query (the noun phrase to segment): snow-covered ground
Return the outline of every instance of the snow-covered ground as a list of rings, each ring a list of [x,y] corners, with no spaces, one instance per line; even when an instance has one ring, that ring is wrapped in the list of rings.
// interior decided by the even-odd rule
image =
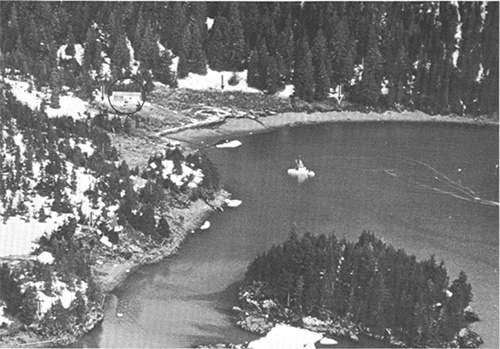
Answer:
[[[181,167],[182,171],[178,174],[174,173],[174,162],[171,160],[163,160],[161,165],[162,167],[162,177],[171,181],[179,187],[186,183],[189,188],[195,188],[199,186],[203,180],[204,175],[200,169],[194,169],[189,166],[183,161],[181,163]],[[157,168],[156,162],[152,162],[148,165],[153,169]]]
[[[71,291],[68,285],[56,278],[57,279],[53,280],[51,290],[53,295],[51,296],[46,295],[43,291],[45,290],[45,283],[42,281],[34,282],[30,281],[22,284],[21,289],[25,290],[29,286],[34,286],[37,290],[37,298],[39,302],[39,310],[42,315],[46,314],[47,312],[57,300],[60,300],[62,305],[64,309],[69,309],[76,296],[76,292],[79,291],[84,295],[88,286],[87,283],[83,282],[79,285],[75,285],[75,290]]]
[[[299,328],[292,327],[287,325],[278,324],[264,337],[249,343],[248,348],[257,349],[315,349],[315,343],[319,341],[323,338],[322,334]]]
[[[32,110],[39,109],[44,98],[48,101],[51,96],[36,90],[30,91],[30,84],[25,81],[19,81],[7,78],[3,78],[6,83],[10,84],[12,88],[12,92],[17,99],[24,104],[30,107]],[[54,109],[47,105],[45,112],[50,117],[70,116],[74,119],[79,119],[86,118],[85,112],[87,108],[88,103],[79,98],[69,95],[66,96],[60,96],[60,108]]]
[[[76,167],[67,160],[65,164],[68,175],[64,178],[66,185],[64,192],[74,212],[68,214],[60,214],[49,211],[54,199],[36,194],[26,197],[22,196],[20,191],[12,192],[9,188],[5,195],[11,198],[13,207],[18,205],[19,200],[23,200],[27,213],[9,218],[6,222],[0,222],[0,256],[29,255],[37,246],[35,241],[46,233],[49,234],[60,226],[70,217],[79,218],[80,213],[87,217],[100,217],[102,209],[105,205],[100,197],[96,203],[92,204],[89,198],[84,193],[95,186],[97,181],[95,176],[82,167]],[[48,160],[41,162],[33,162],[33,177],[28,179],[31,191],[42,179],[42,168],[47,166]],[[93,153],[94,149],[90,141],[75,140],[71,138],[69,142],[72,147],[78,147],[89,156]],[[21,162],[25,162],[25,147],[22,134],[18,134],[12,138],[20,150]],[[5,159],[6,163],[13,163],[14,159],[4,146],[2,150],[6,155]],[[40,222],[37,216],[42,208],[47,216],[45,222]],[[76,186],[71,189],[73,172],[75,177]],[[0,201],[0,215],[5,209]]]
[[[4,306],[0,306],[0,326],[4,324],[9,325],[13,322],[12,321],[8,319],[8,318],[4,316]]]
[[[222,81],[224,85],[224,91],[239,91],[255,93],[262,93],[262,91],[248,86],[246,81],[247,71],[240,72],[236,72],[236,75],[239,81],[237,85],[233,86],[229,85],[228,82],[234,73],[230,71],[224,71],[220,72],[214,71],[207,67],[207,75],[201,75],[190,73],[183,79],[178,80],[179,87],[182,88],[200,90],[206,90],[210,89],[221,90]]]
[[[66,52],[67,45],[63,45],[58,49],[57,54],[58,59],[63,60],[69,60],[75,58],[79,65],[81,66],[83,62],[84,49],[81,44],[76,44],[74,45],[75,51],[75,55],[73,56],[67,55]]]

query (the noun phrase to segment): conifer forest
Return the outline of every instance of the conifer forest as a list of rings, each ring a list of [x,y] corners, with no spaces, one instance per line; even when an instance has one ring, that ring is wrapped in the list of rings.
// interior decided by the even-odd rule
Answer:
[[[130,60],[141,63],[135,75],[151,87],[152,79],[174,86],[176,77],[183,78],[189,73],[206,74],[207,65],[214,70],[247,71],[248,85],[273,94],[287,84],[294,84],[294,96],[306,101],[326,99],[331,88],[342,85],[352,102],[376,108],[418,109],[430,114],[487,115],[498,111],[498,2],[195,2],[7,2],[1,2],[0,40],[1,64],[31,73],[37,86],[49,86],[54,90],[52,103],[56,105],[59,90],[62,85],[78,89],[80,96],[90,98],[94,88],[110,77],[102,72],[103,56],[110,60],[112,78],[131,75]],[[84,48],[83,63],[67,60],[62,68],[57,66],[56,49],[66,44],[66,54],[71,56],[77,44]],[[180,57],[176,76],[170,70],[172,56]],[[207,19],[213,22],[208,30]],[[168,50],[159,50],[160,45]]]
[[[417,2],[304,1],[300,2],[98,1],[0,1],[0,229],[13,240],[27,231],[38,236],[24,241],[32,252],[12,253],[5,248],[0,255],[0,347],[47,341],[54,345],[68,345],[103,321],[106,295],[142,265],[156,263],[177,252],[185,238],[198,231],[211,213],[243,203],[224,189],[216,167],[204,150],[218,147],[208,138],[192,148],[164,135],[183,128],[217,127],[229,118],[244,120],[271,130],[258,117],[317,111],[395,112],[418,111],[431,115],[465,116],[469,121],[486,117],[498,126],[499,74],[499,1]],[[468,325],[480,319],[471,309],[472,287],[464,271],[452,282],[443,263],[433,257],[422,261],[385,243],[366,230],[357,241],[338,240],[334,235],[297,234],[293,229],[286,241],[257,256],[247,269],[239,294],[242,312],[264,312],[267,320],[302,326],[304,317],[344,324],[382,341],[415,347],[478,347],[483,341]],[[139,81],[147,110],[115,114],[103,101],[117,79]],[[244,79],[245,89],[224,93],[224,88],[185,88],[178,85],[194,74],[205,76],[210,72],[228,73],[227,85],[236,85]],[[122,88],[127,95],[139,94],[135,89]],[[280,96],[282,92],[293,86],[293,95]],[[229,139],[222,139],[218,145],[228,148]],[[230,137],[221,131],[215,137]],[[383,174],[395,175],[387,168]]]

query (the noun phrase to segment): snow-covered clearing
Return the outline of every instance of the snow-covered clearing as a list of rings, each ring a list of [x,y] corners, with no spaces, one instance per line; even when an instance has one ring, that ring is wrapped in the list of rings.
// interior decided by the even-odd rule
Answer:
[[[86,118],[85,112],[89,104],[81,99],[71,95],[60,96],[60,108],[54,109],[47,105],[45,112],[50,117],[71,116],[74,120],[79,119]],[[43,99],[49,100],[50,95],[43,93],[32,88],[30,93],[30,83],[24,81],[20,81],[4,78],[5,82],[11,85],[14,96],[21,102],[29,107],[33,110],[37,109],[39,110]]]
[[[207,75],[201,75],[189,73],[187,77],[178,80],[179,88],[183,88],[197,90],[208,90],[210,89],[221,90],[221,84],[224,83],[224,91],[239,91],[255,93],[262,93],[262,91],[248,86],[246,81],[247,71],[239,72],[235,73],[238,80],[238,84],[234,86],[229,85],[228,82],[234,73],[231,71],[223,71],[219,72],[211,69],[207,66]],[[172,70],[177,71],[178,57],[174,57],[171,67]]]
[[[22,218],[18,216],[9,218],[7,223],[0,222],[0,257],[10,256],[27,255],[39,246],[34,242],[46,232],[51,232],[65,221],[67,215],[61,215],[59,216],[54,212],[51,217],[47,218],[46,222],[40,222],[36,220],[26,221]]]

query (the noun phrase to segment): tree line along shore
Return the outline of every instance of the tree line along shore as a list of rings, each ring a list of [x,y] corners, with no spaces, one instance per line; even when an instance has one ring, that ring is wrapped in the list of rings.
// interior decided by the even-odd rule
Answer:
[[[216,3],[200,2],[147,3],[137,2],[115,3],[88,3],[14,2],[7,1],[1,3],[0,65],[32,75],[31,83],[34,88],[51,87],[50,104],[56,108],[66,85],[84,100],[95,99],[94,91],[104,84],[124,76],[132,76],[141,81],[148,91],[154,90],[154,80],[175,88],[177,81],[191,73],[205,75],[208,67],[216,71],[234,71],[234,75],[226,84],[237,83],[237,73],[245,71],[248,85],[271,95],[289,85],[294,85],[294,96],[306,102],[326,100],[332,97],[332,91],[341,86],[350,101],[371,108],[421,110],[429,114],[489,115],[498,113],[498,2],[411,2],[407,3],[339,2]]]

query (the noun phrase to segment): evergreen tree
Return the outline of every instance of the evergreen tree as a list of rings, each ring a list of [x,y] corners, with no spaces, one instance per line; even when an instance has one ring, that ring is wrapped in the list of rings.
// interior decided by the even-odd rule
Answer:
[[[207,71],[207,61],[202,48],[201,38],[197,22],[191,18],[183,31],[182,42],[183,43],[181,51],[179,55],[178,74],[179,78],[186,77],[190,72],[201,75],[206,75]]]
[[[122,15],[120,7],[115,4],[115,5],[110,15],[109,20],[107,27],[108,27],[109,38],[107,50],[108,56],[113,55],[116,50],[116,47],[123,36],[126,36],[124,29],[124,26],[122,20]]]
[[[149,70],[156,66],[158,63],[160,55],[158,44],[158,40],[154,34],[153,35],[153,30],[150,22],[148,21],[146,25],[144,30],[144,34],[139,44],[139,51],[136,55],[141,63],[141,68],[145,70]]]
[[[456,92],[464,103],[466,112],[474,114],[478,113],[478,108],[477,99],[479,95],[479,86],[478,79],[481,67],[481,31],[482,27],[481,8],[481,4],[474,2],[465,2],[460,4],[460,14],[462,25],[462,41],[460,47],[460,52],[457,63],[460,75],[460,82],[453,83],[452,86],[456,88]],[[455,108],[454,112],[461,114],[464,110],[461,108]]]
[[[169,238],[171,233],[170,227],[167,221],[164,217],[161,217],[156,231],[158,235],[162,237],[163,238]]]
[[[143,14],[142,8],[141,7],[138,17],[132,42],[132,45],[134,49],[135,57],[136,60],[140,60],[140,58],[138,54],[141,47],[141,43],[145,35],[145,31],[146,27],[144,19]]]
[[[481,88],[479,101],[482,114],[483,113],[493,114],[498,113],[499,107],[499,51],[498,47],[499,39],[499,2],[488,2],[486,9],[487,12],[481,39],[482,58],[482,62],[484,74],[484,78],[481,82]]]
[[[227,47],[229,54],[231,69],[241,70],[246,59],[246,49],[243,28],[242,24],[240,20],[239,9],[239,3],[235,2],[231,2],[229,6],[229,38]]]
[[[152,235],[155,233],[156,229],[156,225],[154,213],[154,206],[149,203],[144,206],[143,207],[141,211],[141,220],[140,218],[141,223],[139,227],[139,228],[144,234],[148,235]]]
[[[247,72],[247,83],[249,87],[252,87],[259,88],[261,79],[259,65],[259,56],[258,51],[254,50],[250,53]]]
[[[91,26],[87,32],[86,38],[84,46],[83,65],[86,71],[91,69],[95,70],[97,74],[100,74],[101,68],[101,54],[102,50],[101,43],[95,30]]]
[[[340,16],[335,12],[332,20],[333,24],[332,35],[328,42],[328,51],[330,52],[332,72],[332,76],[331,81],[332,85],[347,84],[353,75],[355,50],[354,41],[349,32],[349,28],[345,18]]]
[[[65,50],[65,53],[66,55],[74,57],[76,53],[75,48],[76,41],[74,36],[72,26],[70,25],[69,24],[67,32],[68,30],[67,42],[67,46]]]
[[[221,16],[217,16],[214,20],[213,26],[211,30],[206,49],[208,62],[211,68],[216,71],[221,71],[226,70],[229,64],[228,59],[228,53],[227,49],[226,36],[229,31],[229,22],[225,17]]]
[[[274,94],[283,86],[283,81],[280,70],[280,62],[281,60],[279,56],[270,56],[268,60],[267,66],[266,83],[266,89],[268,94]]]
[[[362,78],[360,86],[361,98],[365,103],[372,106],[377,105],[380,96],[381,84],[380,70],[381,68],[381,55],[379,50],[378,33],[377,35],[375,24],[369,24],[368,32],[368,36],[366,52],[363,69]]]
[[[294,59],[294,46],[292,24],[291,14],[288,14],[285,24],[285,27],[279,35],[278,42],[278,47],[277,49],[278,53],[282,59],[282,64],[280,65],[281,73],[284,77],[286,83],[290,83],[292,78],[292,71]]]
[[[53,68],[51,74],[51,79],[50,84],[52,92],[51,94],[50,101],[50,107],[55,109],[59,109],[60,107],[60,97],[61,84],[60,71],[55,68]]]
[[[130,51],[128,45],[128,40],[125,34],[121,34],[115,46],[115,48],[111,57],[111,65],[112,73],[114,78],[119,78],[129,76],[130,72],[130,64],[131,60]]]
[[[329,65],[329,61],[327,57],[326,41],[322,29],[319,29],[315,39],[314,44],[312,49],[315,87],[314,86],[315,99],[319,100],[323,100],[327,98],[330,90],[330,79],[329,79],[331,67]]]
[[[170,44],[170,47],[174,55],[180,56],[185,44],[184,37],[185,29],[189,22],[185,12],[186,3],[180,2],[170,2],[167,6],[163,21],[160,23],[162,30],[164,40]]]
[[[293,79],[293,84],[295,88],[294,96],[298,97],[305,101],[309,102],[313,100],[314,94],[314,72],[312,62],[312,55],[306,37],[302,37],[299,41],[295,56],[295,63]]]
[[[24,324],[29,325],[33,323],[37,316],[37,310],[38,304],[36,287],[32,286],[28,286],[25,290],[22,298],[19,310],[19,318]]]

